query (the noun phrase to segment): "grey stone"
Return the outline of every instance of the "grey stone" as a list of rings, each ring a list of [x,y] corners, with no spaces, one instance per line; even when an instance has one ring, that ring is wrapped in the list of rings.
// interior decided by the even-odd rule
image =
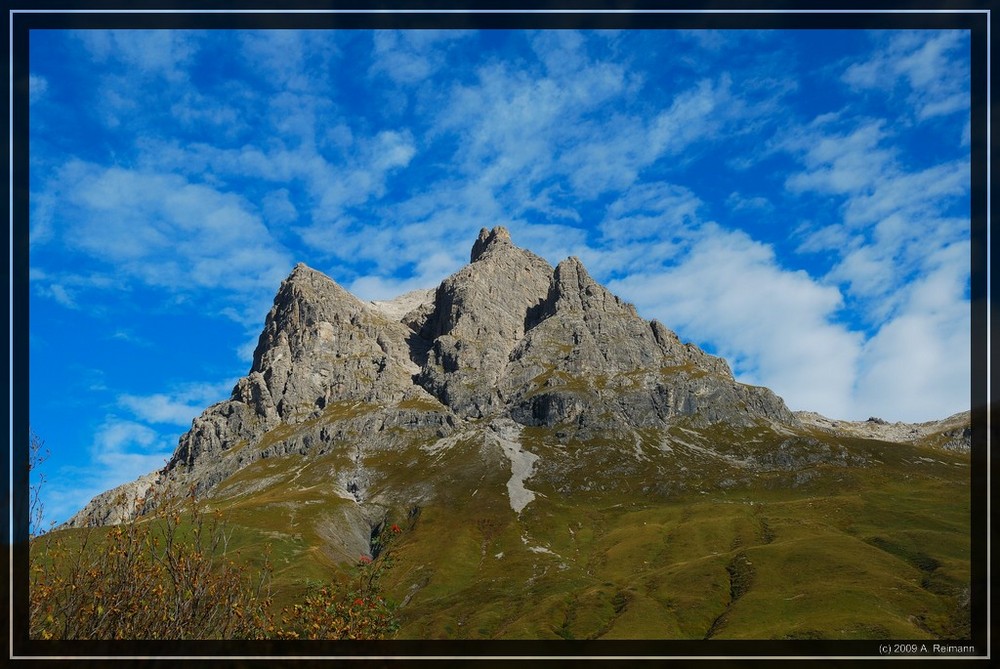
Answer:
[[[435,495],[429,484],[394,492],[375,488],[387,475],[367,468],[365,454],[411,451],[415,444],[434,444],[433,453],[460,443],[482,443],[481,425],[505,425],[503,444],[520,491],[529,476],[545,476],[558,483],[567,467],[619,476],[643,476],[645,490],[684,491],[686,481],[660,482],[634,436],[642,429],[663,437],[678,420],[682,430],[718,425],[792,435],[771,452],[724,462],[767,470],[790,470],[821,463],[865,465],[808,437],[808,430],[819,429],[961,449],[969,444],[968,415],[922,426],[912,435],[900,424],[870,421],[838,427],[814,414],[793,415],[771,390],[737,383],[725,361],[681,340],[659,321],[645,321],[633,307],[593,280],[579,259],[570,257],[553,267],[536,255],[514,245],[506,228],[482,229],[471,250],[471,262],[430,291],[415,291],[393,300],[365,304],[325,275],[300,263],[280,285],[256,346],[249,374],[237,382],[229,399],[207,408],[180,439],[176,451],[163,469],[94,499],[68,525],[117,523],[154,507],[157,499],[192,492],[198,495],[235,494],[253,482],[224,483],[236,472],[260,459],[295,454],[311,459],[340,448],[349,451],[351,466],[331,474],[330,483],[362,507],[346,537],[348,551],[358,551],[368,523],[395,494],[408,504]],[[577,459],[521,454],[512,440],[526,426],[542,427],[550,444],[588,444]],[[579,491],[600,490],[587,473]],[[519,492],[517,511],[534,498]],[[603,472],[601,463],[614,461],[614,472]]]

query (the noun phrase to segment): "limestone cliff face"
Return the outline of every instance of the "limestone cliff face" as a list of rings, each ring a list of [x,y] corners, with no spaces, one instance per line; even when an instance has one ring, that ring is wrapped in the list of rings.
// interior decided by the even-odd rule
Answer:
[[[168,468],[181,464],[192,466],[202,453],[218,453],[238,443],[254,442],[278,424],[295,424],[319,414],[330,402],[345,401],[394,403],[417,393],[410,376],[418,370],[411,360],[407,341],[412,333],[400,322],[390,320],[377,309],[358,300],[330,278],[300,263],[280,286],[258,342],[249,374],[238,381],[229,400],[213,406],[193,422],[191,430],[183,436]]]
[[[322,409],[332,400],[348,400],[391,402],[401,400],[412,387],[410,376],[415,371],[406,342],[409,332],[401,323],[390,320],[346,291],[324,275],[299,263],[280,288],[258,343],[249,376],[238,385],[233,398],[261,397],[261,401],[255,408],[259,414],[288,422]],[[260,393],[253,389],[261,385]]]
[[[499,227],[492,231],[482,230],[472,250],[471,263],[445,280],[436,291],[432,310],[424,322],[418,323],[420,336],[431,344],[428,355],[416,381],[462,417],[477,418],[500,410],[503,405],[497,389],[511,352],[530,326],[530,314],[540,306],[548,294],[553,272],[551,266],[538,256],[514,246],[506,229]]]
[[[483,229],[473,246],[469,263],[432,291],[415,292],[391,302],[365,304],[328,277],[300,263],[281,284],[266,319],[248,374],[236,384],[229,399],[210,407],[195,420],[164,469],[144,481],[148,498],[188,489],[207,495],[229,476],[261,458],[293,452],[322,453],[335,448],[350,448],[355,465],[330,479],[359,501],[373,474],[363,468],[366,452],[405,447],[406,441],[440,439],[484,425],[499,426],[513,435],[522,426],[553,428],[581,439],[608,436],[607,443],[636,428],[665,428],[681,416],[691,425],[747,425],[762,421],[792,425],[798,422],[778,397],[766,389],[737,384],[725,362],[683,342],[662,324],[643,320],[634,308],[594,281],[577,258],[568,258],[554,268],[537,255],[514,245],[506,228]],[[74,519],[71,524],[115,523],[128,516],[103,495]]]
[[[539,321],[513,351],[503,378],[503,394],[509,399],[512,417],[523,424],[551,426],[572,421],[593,431],[611,425],[650,426],[660,424],[678,415],[697,415],[708,422],[728,421],[739,425],[758,418],[795,422],[782,400],[766,389],[749,387],[736,383],[724,360],[706,354],[694,345],[683,343],[660,323],[642,320],[634,308],[595,282],[578,259],[570,258],[560,263],[554,272],[548,296],[539,309]]]

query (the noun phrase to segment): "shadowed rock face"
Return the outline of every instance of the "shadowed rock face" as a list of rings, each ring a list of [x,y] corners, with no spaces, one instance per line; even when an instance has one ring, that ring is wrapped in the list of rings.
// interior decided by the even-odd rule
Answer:
[[[646,426],[660,424],[674,416],[699,414],[708,422],[725,421],[738,424],[761,418],[790,422],[795,421],[781,400],[768,390],[736,384],[726,363],[689,344],[684,346],[675,335],[657,322],[644,321],[631,306],[594,281],[577,258],[567,258],[556,267],[547,298],[540,309],[539,320],[511,354],[504,378],[504,394],[510,399],[512,417],[523,424],[552,426],[569,421],[588,426],[592,432],[611,426]]]
[[[792,424],[797,421],[773,392],[736,383],[725,362],[681,341],[661,323],[644,321],[630,305],[594,281],[578,258],[568,258],[554,268],[537,255],[514,245],[505,227],[481,231],[471,250],[471,262],[426,294],[416,293],[400,304],[417,305],[400,317],[401,309],[360,301],[324,274],[299,264],[281,284],[265,322],[248,375],[238,381],[229,399],[208,408],[182,437],[172,458],[150,486],[165,490],[192,487],[202,493],[257,459],[294,450],[305,453],[347,441],[359,452],[393,443],[385,431],[393,429],[394,439],[443,438],[472,420],[513,421],[523,426],[565,427],[584,439],[641,427],[663,427],[680,415],[700,424],[724,423],[742,425],[762,420]],[[108,511],[109,499],[99,497],[74,523],[103,522],[125,517]],[[360,469],[348,479],[368,480]]]
[[[528,326],[528,314],[543,303],[548,294],[553,274],[551,266],[538,256],[514,246],[506,229],[499,227],[492,231],[482,230],[471,253],[472,262],[444,281],[436,291],[433,310],[419,328],[419,335],[430,343],[429,355],[415,380],[460,416],[476,418],[493,413],[502,407],[497,388],[511,352],[523,337]]]

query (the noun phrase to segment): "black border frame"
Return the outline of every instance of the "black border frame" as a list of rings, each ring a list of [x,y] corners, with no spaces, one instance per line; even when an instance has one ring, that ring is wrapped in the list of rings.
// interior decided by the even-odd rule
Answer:
[[[355,29],[390,28],[621,28],[668,29],[691,28],[742,29],[967,29],[972,35],[971,213],[972,405],[972,640],[978,660],[989,658],[988,618],[992,596],[986,559],[990,532],[997,525],[988,512],[989,481],[997,470],[988,453],[987,416],[994,413],[987,392],[987,344],[992,349],[993,335],[987,331],[987,310],[993,310],[987,283],[987,257],[998,242],[988,236],[990,215],[996,205],[989,197],[991,173],[997,158],[991,154],[992,98],[991,1],[913,2],[904,7],[878,8],[856,0],[806,7],[801,3],[763,0],[752,7],[736,0],[674,7],[662,2],[553,2],[531,11],[507,2],[478,2],[473,13],[451,1],[428,5],[399,1],[382,3],[302,1],[276,11],[262,0],[246,0],[237,7],[186,0],[170,3],[151,1],[52,2],[43,7],[30,0],[12,0],[7,3],[10,30],[4,37],[11,60],[11,135],[4,140],[13,170],[8,193],[11,205],[12,276],[11,461],[3,466],[13,465],[12,516],[2,521],[13,541],[9,557],[13,580],[3,585],[10,606],[10,659],[73,658],[107,661],[162,658],[246,661],[268,658],[270,666],[282,659],[367,658],[366,666],[393,658],[478,660],[477,665],[497,659],[604,660],[687,658],[708,659],[878,658],[878,641],[397,641],[375,642],[96,642],[40,641],[27,639],[27,489],[28,403],[26,389],[29,381],[27,324],[28,320],[28,42],[30,30],[85,28],[237,29],[266,28]]]

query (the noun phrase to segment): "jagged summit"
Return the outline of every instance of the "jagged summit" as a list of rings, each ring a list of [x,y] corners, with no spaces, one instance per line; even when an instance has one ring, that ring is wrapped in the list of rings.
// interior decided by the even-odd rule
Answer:
[[[484,227],[480,231],[479,235],[473,246],[470,257],[470,262],[476,262],[483,255],[489,251],[500,249],[505,246],[510,247],[514,247],[509,232],[504,226],[497,226],[490,230]]]
[[[558,264],[554,272],[551,299],[554,308],[569,309],[580,311],[591,311],[601,314],[609,314],[630,319],[640,318],[633,305],[622,300],[594,281],[579,258],[572,255]]]
[[[473,261],[443,281],[436,291],[433,308],[418,328],[419,336],[429,343],[429,352],[416,381],[462,417],[481,417],[493,412],[498,406],[497,387],[511,352],[533,322],[531,315],[538,310],[549,294],[553,269],[544,259],[513,244],[506,229],[498,227],[488,233],[484,228],[472,251]]]
[[[258,342],[249,373],[236,384],[229,400],[210,407],[195,420],[160,476],[160,486],[192,485],[201,492],[276,449],[323,450],[346,438],[358,448],[377,443],[381,446],[428,431],[441,437],[473,421],[485,421],[507,436],[525,427],[550,427],[585,440],[641,428],[664,428],[680,416],[699,424],[749,425],[757,421],[797,422],[780,399],[768,390],[736,384],[726,363],[681,340],[660,323],[643,320],[633,307],[593,280],[578,257],[566,258],[554,268],[542,258],[514,244],[506,227],[482,228],[471,250],[471,262],[447,278],[433,292],[414,292],[403,299],[380,303],[364,303],[321,272],[299,262],[279,287]],[[384,436],[392,425],[407,427],[397,438]],[[353,432],[363,423],[364,434]]]
[[[430,298],[399,318],[372,304],[363,303],[326,276],[299,262],[279,289],[260,338],[249,375],[235,387],[227,415],[242,415],[249,409],[257,424],[266,427],[309,419],[333,403],[351,401],[390,403],[417,396],[433,398],[460,420],[507,415],[523,425],[574,423],[579,427],[597,431],[604,424],[651,424],[687,414],[709,421],[796,420],[769,390],[736,385],[726,363],[684,343],[659,323],[644,321],[633,307],[593,280],[578,257],[569,257],[553,268],[544,259],[514,244],[506,227],[481,230],[470,254],[472,261],[442,282]],[[234,427],[222,428],[214,418],[208,434],[214,450],[223,446],[227,429],[244,438],[242,417]],[[199,439],[186,435],[178,452],[198,452]]]

